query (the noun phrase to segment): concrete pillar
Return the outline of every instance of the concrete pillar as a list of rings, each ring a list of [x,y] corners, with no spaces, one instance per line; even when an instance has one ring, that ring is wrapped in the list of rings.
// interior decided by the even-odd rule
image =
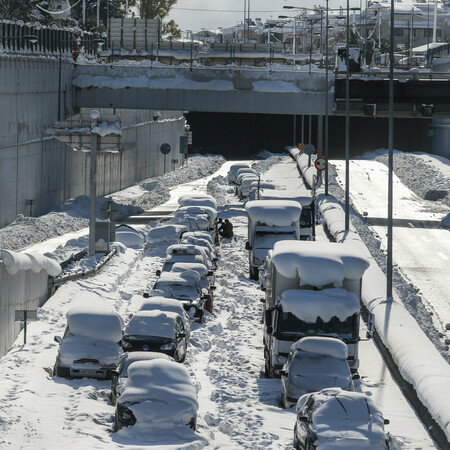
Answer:
[[[431,142],[431,153],[437,155],[445,157],[450,159],[450,119],[433,119],[430,126],[429,130],[429,134]]]

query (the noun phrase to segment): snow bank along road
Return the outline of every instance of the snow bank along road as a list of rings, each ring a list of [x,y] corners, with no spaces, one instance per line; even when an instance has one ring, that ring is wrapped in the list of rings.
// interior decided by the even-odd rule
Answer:
[[[221,261],[217,276],[215,298],[215,317],[207,314],[205,324],[195,324],[186,364],[197,386],[200,404],[197,434],[187,430],[183,436],[137,436],[131,427],[111,434],[114,409],[109,403],[109,383],[90,379],[68,380],[50,377],[58,348],[52,336],[62,334],[65,326],[65,312],[75,304],[107,302],[126,318],[138,308],[142,293],[156,278],[155,270],[161,267],[165,248],[160,248],[146,254],[130,248],[119,254],[96,276],[68,283],[60,288],[39,312],[39,320],[28,327],[28,344],[23,348],[21,335],[11,350],[0,362],[2,374],[0,381],[0,448],[16,449],[21,448],[51,449],[164,447],[169,448],[219,448],[280,449],[291,448],[295,416],[294,409],[284,410],[280,407],[280,380],[264,379],[260,293],[256,283],[248,280],[247,253],[244,249],[247,231],[247,219],[244,209],[231,193],[224,193],[222,184],[220,217],[229,218],[235,226],[236,242],[224,243],[221,249]],[[427,449],[436,447],[391,378],[373,343],[369,341],[360,343],[361,380],[356,383],[356,389],[371,395],[390,421],[391,449]],[[285,179],[291,189],[300,188],[295,165],[287,158],[266,173],[265,178],[274,180]],[[180,194],[196,188],[190,184],[188,188],[180,188]],[[225,164],[217,175],[225,175],[227,168]],[[317,237],[326,239],[323,229]]]

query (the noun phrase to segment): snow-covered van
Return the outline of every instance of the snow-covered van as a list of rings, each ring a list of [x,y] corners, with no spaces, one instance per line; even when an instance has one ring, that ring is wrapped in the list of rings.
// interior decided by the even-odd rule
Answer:
[[[250,166],[246,163],[236,163],[232,165],[231,164],[228,174],[228,183],[230,184],[234,184],[236,180],[236,176],[239,169],[246,168],[250,168]]]
[[[108,307],[78,306],[70,309],[67,313],[67,326],[63,337],[55,336],[54,340],[60,344],[53,372],[53,375],[68,378],[79,378],[86,377],[102,379],[110,379],[112,370],[116,369],[123,351],[119,344],[122,337],[122,331],[124,323],[120,315]]]
[[[300,240],[315,240],[315,202],[313,197],[307,192],[302,193],[303,195],[290,196],[286,191],[262,188],[260,191],[260,199],[273,200],[294,200],[301,204],[302,210],[299,223],[300,223]]]
[[[301,207],[299,203],[295,201],[285,200],[257,200],[247,202],[245,206],[248,216],[248,240],[246,244],[246,248],[249,252],[249,267],[250,279],[258,280],[259,269],[266,257],[269,250],[273,248],[275,242],[282,240],[298,240],[300,237],[299,220],[301,215]]]
[[[296,241],[281,241],[276,243],[267,256],[267,264],[264,283],[265,293],[263,318],[264,328],[264,345],[265,369],[267,376],[276,376],[285,362],[293,342],[305,336],[330,336],[342,339],[348,345],[348,362],[352,372],[356,372],[359,366],[358,351],[361,283],[363,274],[370,264],[367,258],[360,255],[358,248],[350,244],[343,244],[324,242]]]

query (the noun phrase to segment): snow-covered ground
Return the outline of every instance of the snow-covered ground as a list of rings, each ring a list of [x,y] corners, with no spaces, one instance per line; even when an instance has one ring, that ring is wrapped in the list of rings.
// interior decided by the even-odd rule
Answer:
[[[39,319],[28,327],[28,344],[23,347],[21,335],[8,354],[0,360],[2,375],[0,382],[0,447],[9,449],[26,448],[54,449],[65,448],[219,448],[280,449],[291,448],[295,417],[294,410],[283,410],[280,406],[280,380],[264,378],[260,292],[257,283],[248,280],[248,258],[244,247],[247,231],[247,218],[241,203],[237,201],[223,181],[230,163],[225,163],[209,183],[204,179],[173,189],[167,203],[156,206],[157,211],[174,209],[177,196],[195,190],[206,191],[220,198],[219,217],[230,218],[234,226],[236,241],[222,243],[220,264],[216,279],[214,316],[207,314],[205,324],[194,324],[186,365],[197,387],[200,404],[197,433],[187,431],[182,435],[136,435],[131,427],[111,434],[114,409],[109,403],[109,382],[86,379],[68,380],[51,377],[51,369],[55,361],[57,345],[53,340],[53,335],[62,335],[65,325],[65,312],[74,305],[96,302],[111,304],[125,319],[137,309],[142,293],[156,278],[155,271],[161,267],[165,249],[161,247],[147,253],[129,248],[118,254],[98,275],[64,284],[39,312]],[[371,395],[391,423],[387,428],[391,435],[391,449],[420,449],[437,448],[392,379],[375,346],[370,340],[360,344],[361,380],[356,382],[356,389]],[[263,170],[269,169],[270,163],[279,162],[263,174],[263,179],[283,181],[283,188],[290,192],[298,192],[302,187],[293,161],[287,157],[266,162]],[[66,236],[72,250],[87,241],[79,232]],[[112,197],[125,204],[127,193],[117,193]],[[42,252],[51,252],[52,244],[42,243]],[[318,239],[327,239],[324,231],[319,228]],[[57,255],[67,254],[62,247],[57,247]],[[52,246],[64,245],[60,237]],[[180,173],[179,182],[185,181]]]

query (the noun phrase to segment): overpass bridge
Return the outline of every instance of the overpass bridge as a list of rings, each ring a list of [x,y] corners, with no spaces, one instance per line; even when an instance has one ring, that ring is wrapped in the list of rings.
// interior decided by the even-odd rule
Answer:
[[[330,71],[327,90],[324,70],[315,68],[310,72],[307,65],[294,67],[277,65],[272,67],[214,66],[210,67],[193,64],[170,66],[151,61],[138,64],[128,61],[110,65],[79,65],[75,67],[73,82],[74,105],[79,107],[108,108],[181,110],[209,112],[314,115],[325,115],[325,97],[328,96],[329,115],[345,115],[345,74],[335,74]],[[448,118],[450,113],[450,91],[449,74],[423,73],[408,71],[397,71],[394,76],[394,113],[396,117],[409,118]],[[349,94],[351,115],[386,117],[388,113],[389,81],[386,73],[378,72],[351,75]]]

